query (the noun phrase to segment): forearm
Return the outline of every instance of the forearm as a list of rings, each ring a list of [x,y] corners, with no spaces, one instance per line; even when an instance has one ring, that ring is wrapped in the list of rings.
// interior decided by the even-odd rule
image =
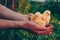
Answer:
[[[9,28],[24,28],[21,26],[24,26],[24,22],[13,21],[0,19],[0,29]]]
[[[0,4],[0,15],[2,15],[6,18],[8,18],[14,20],[23,20],[24,16],[23,18],[23,14],[18,14],[18,13],[11,10]]]

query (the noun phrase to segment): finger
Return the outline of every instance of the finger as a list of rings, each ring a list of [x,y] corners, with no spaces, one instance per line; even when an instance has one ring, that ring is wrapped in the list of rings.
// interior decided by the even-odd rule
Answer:
[[[49,27],[48,28],[49,30],[53,30],[53,28]]]
[[[47,30],[46,33],[48,34],[52,34],[52,31],[54,30]]]
[[[47,35],[48,33],[48,35],[53,33],[51,32],[46,32]]]
[[[51,33],[53,30],[50,30]]]
[[[28,27],[33,30],[43,31],[47,29],[46,27],[42,27],[37,25],[31,25],[33,26],[29,25],[32,27]]]
[[[49,28],[50,26],[50,28],[54,28],[54,26],[50,24],[45,26]]]
[[[39,35],[44,34],[46,34],[46,31],[42,31],[32,30]]]
[[[38,26],[34,29],[40,31],[44,31],[48,28],[45,27],[42,27]]]
[[[52,30],[54,29],[49,29]]]
[[[46,31],[53,31],[53,29],[51,28],[47,28]]]
[[[47,28],[47,29],[52,30],[54,28],[50,26],[48,27]]]
[[[52,32],[49,33],[52,34]]]

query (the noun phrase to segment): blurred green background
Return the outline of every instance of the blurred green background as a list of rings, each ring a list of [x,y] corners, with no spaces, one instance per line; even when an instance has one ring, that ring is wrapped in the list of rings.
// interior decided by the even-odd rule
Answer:
[[[42,13],[46,10],[50,10],[51,12],[51,19],[50,24],[54,25],[53,33],[50,35],[37,35],[33,33],[23,29],[4,29],[0,30],[0,40],[60,40],[60,0],[0,0],[0,3],[8,8],[12,10],[23,14],[34,13],[38,11]]]

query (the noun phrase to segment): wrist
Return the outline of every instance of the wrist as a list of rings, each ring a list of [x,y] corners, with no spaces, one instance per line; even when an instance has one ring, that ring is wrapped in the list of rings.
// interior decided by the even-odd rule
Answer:
[[[27,28],[27,22],[23,21],[16,21],[15,26],[16,24],[17,28]]]

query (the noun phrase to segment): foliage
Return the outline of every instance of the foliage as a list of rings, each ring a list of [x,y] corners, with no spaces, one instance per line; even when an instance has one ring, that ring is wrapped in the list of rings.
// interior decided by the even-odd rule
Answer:
[[[38,11],[42,13],[46,10],[50,10],[51,12],[51,19],[50,24],[54,25],[53,33],[50,35],[37,35],[33,33],[26,30],[14,29],[6,29],[0,30],[0,40],[60,40],[60,2],[44,2],[46,3],[33,2],[29,0],[17,0],[19,1],[15,0],[17,3],[18,1],[16,11],[19,12],[23,13],[24,14],[30,13],[34,13]],[[2,3],[3,0],[0,1]],[[9,6],[8,3],[7,6]],[[6,5],[6,4],[5,3],[5,5]]]
[[[29,9],[30,9],[30,1],[28,0],[18,0],[18,5],[17,12],[20,12],[24,14],[27,14]]]

